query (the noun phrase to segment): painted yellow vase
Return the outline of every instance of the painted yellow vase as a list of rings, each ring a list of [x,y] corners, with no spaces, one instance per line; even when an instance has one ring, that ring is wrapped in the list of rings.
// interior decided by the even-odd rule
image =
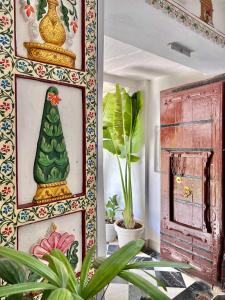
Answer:
[[[42,38],[46,43],[55,44],[53,45],[61,46],[65,43],[66,39],[66,33],[63,25],[57,13],[58,0],[48,0],[48,12],[45,17],[41,20],[39,27],[39,31]]]

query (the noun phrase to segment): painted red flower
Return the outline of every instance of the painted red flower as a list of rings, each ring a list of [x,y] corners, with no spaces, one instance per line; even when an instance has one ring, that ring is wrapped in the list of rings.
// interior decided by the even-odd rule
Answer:
[[[90,86],[93,86],[94,85],[94,81],[91,77],[91,80],[90,78],[88,82]]]
[[[12,232],[13,232],[11,227],[10,226],[6,226],[2,232],[3,235],[7,235],[8,236],[12,234]]]
[[[90,176],[88,180],[89,183],[92,183],[94,181],[94,177],[92,176]]]
[[[62,251],[65,254],[70,247],[73,242],[74,242],[75,238],[75,236],[66,232],[67,233],[61,234],[59,232],[53,231],[49,237],[41,240],[40,244],[35,245],[32,250],[32,252],[36,257],[41,258],[46,254],[50,253],[53,249],[58,249]]]
[[[91,143],[88,147],[89,152],[90,151],[94,150],[94,145],[92,144]]]
[[[92,215],[94,213],[94,209],[93,208],[89,208],[91,209],[87,209],[89,210],[87,211],[89,215]]]
[[[71,206],[72,209],[77,209],[78,207],[78,203],[77,202],[73,202]]]
[[[10,104],[6,102],[2,102],[4,103],[0,105],[0,109],[7,111],[10,109]]]
[[[57,95],[53,93],[48,93],[48,100],[52,102],[50,103],[55,106],[57,106],[61,100],[58,95]]]
[[[93,19],[95,16],[94,10],[89,10],[88,15],[89,18]]]
[[[5,26],[9,24],[9,19],[5,16],[1,16],[0,19],[0,23],[4,25]]]
[[[94,244],[94,240],[89,240],[88,245],[90,247],[92,247]]]
[[[32,5],[28,4],[26,6],[25,4],[24,10],[25,8],[25,12],[28,18],[29,17],[33,14],[36,12],[35,11]]]
[[[42,77],[45,75],[46,71],[45,67],[41,65],[39,66],[38,66],[37,70],[37,74]]]
[[[10,147],[8,145],[4,144],[1,149],[2,152],[8,153],[10,151]]]
[[[95,47],[92,43],[88,46],[88,50],[90,50],[90,52],[93,52],[95,48]]]
[[[38,211],[38,215],[41,217],[43,217],[47,215],[46,209],[42,207],[42,209],[41,207]]]
[[[78,24],[77,21],[73,20],[74,21],[71,21],[70,25],[74,33],[76,33],[78,28]]]
[[[2,65],[6,68],[10,66],[9,60],[7,59],[3,59],[0,61],[0,65]]]
[[[3,188],[2,192],[4,195],[8,195],[11,191],[11,188],[9,187],[4,187],[4,190]]]
[[[71,77],[73,81],[79,80],[78,79],[78,75],[77,77],[76,73],[72,73]]]
[[[88,115],[89,118],[93,118],[94,117],[94,113],[93,112],[89,112]]]

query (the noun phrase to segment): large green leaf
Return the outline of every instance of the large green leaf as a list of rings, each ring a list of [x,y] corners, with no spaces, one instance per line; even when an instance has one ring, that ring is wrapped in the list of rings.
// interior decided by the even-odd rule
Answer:
[[[24,300],[24,298],[23,294],[18,294],[16,295],[12,295],[5,298],[5,300]]]
[[[68,290],[64,288],[61,288],[54,290],[47,299],[48,300],[74,300],[72,293]]]
[[[156,287],[139,275],[136,274],[132,272],[126,271],[122,271],[117,275],[123,279],[135,285],[135,286],[139,288],[149,295],[152,299],[157,300],[169,300],[170,298],[163,293]]]
[[[191,267],[190,265],[182,263],[177,263],[166,261],[139,261],[141,262],[137,262],[131,263],[125,266],[124,270],[133,269],[140,269],[156,267],[167,267],[183,269],[190,269]]]
[[[4,247],[0,247],[0,256],[6,257],[13,260],[15,262],[25,266],[30,270],[38,274],[42,277],[47,279],[50,283],[60,286],[60,281],[57,275],[47,266],[34,257],[26,253],[9,248]]]
[[[65,288],[66,288],[68,283],[69,277],[67,270],[67,269],[63,263],[57,258],[51,255],[47,254],[45,255],[44,255],[43,259],[49,262],[49,268],[51,268],[57,275],[60,281],[60,287]]]
[[[72,292],[77,292],[78,287],[78,283],[76,278],[75,273],[67,258],[60,250],[56,249],[55,249],[50,252],[51,256],[53,256],[57,258],[63,263],[67,270],[69,276],[69,280],[68,287]]]
[[[83,262],[81,271],[80,280],[80,294],[84,293],[83,292],[83,288],[87,285],[88,277],[88,272],[89,272],[92,260],[95,251],[95,247],[92,247],[88,252]]]
[[[23,283],[26,279],[26,273],[24,268],[19,264],[14,261],[5,258],[1,258],[0,261],[0,278],[1,278],[6,282],[10,284]]]
[[[56,289],[56,287],[50,284],[44,283],[21,283],[12,285],[5,286],[1,286],[0,289],[0,297],[8,296],[13,295],[25,293],[40,291],[48,290],[52,290]]]
[[[144,245],[144,240],[136,240],[138,241],[133,241],[127,244],[121,248],[104,261],[98,269],[92,278],[89,282],[81,295],[83,298],[88,299],[92,297],[102,290],[106,285],[110,283],[112,279],[118,275],[118,274],[133,257],[138,254]]]

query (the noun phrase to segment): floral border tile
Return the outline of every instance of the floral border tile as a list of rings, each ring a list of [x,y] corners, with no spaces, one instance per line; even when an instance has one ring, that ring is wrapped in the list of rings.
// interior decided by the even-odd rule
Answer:
[[[84,72],[46,64],[31,61],[27,59],[15,57],[14,50],[14,0],[2,0],[0,4],[0,244],[11,247],[16,247],[16,228],[21,225],[37,222],[57,216],[69,214],[75,211],[86,209],[86,241],[87,247],[91,247],[95,243],[96,231],[96,104],[97,100],[96,79],[96,14],[97,16],[96,0],[85,0],[85,43],[86,71]],[[16,202],[16,150],[15,113],[15,74],[61,82],[69,84],[84,86],[86,89],[86,135],[87,139],[86,156],[86,197],[82,197],[28,208],[17,209]]]

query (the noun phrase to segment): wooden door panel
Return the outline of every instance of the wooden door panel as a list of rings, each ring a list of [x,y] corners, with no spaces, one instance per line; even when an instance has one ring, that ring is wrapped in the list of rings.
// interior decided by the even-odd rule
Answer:
[[[210,179],[209,174],[209,162],[211,158],[211,153],[207,152],[186,153],[180,152],[172,152],[170,155],[170,215],[170,221],[180,223],[181,225],[188,226],[204,231],[206,230],[210,232],[210,220],[206,218],[208,206],[207,205],[207,199],[209,192],[208,188]]]
[[[221,268],[223,246],[221,243],[224,232],[222,220],[223,203],[222,192],[222,129],[223,111],[222,106],[224,86],[223,82],[189,88],[186,87],[162,92],[161,97],[161,197],[161,256],[166,259],[188,262],[196,268],[191,273],[215,284],[219,278],[225,277],[224,273],[218,272]],[[186,189],[192,193],[185,194]],[[181,182],[176,180],[180,176]]]

